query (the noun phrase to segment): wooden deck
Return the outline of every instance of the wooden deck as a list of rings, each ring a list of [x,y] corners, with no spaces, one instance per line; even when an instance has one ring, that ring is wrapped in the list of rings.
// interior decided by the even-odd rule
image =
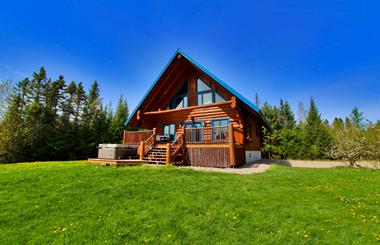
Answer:
[[[126,166],[131,165],[129,166],[135,165],[139,165],[148,163],[148,161],[141,160],[137,159],[106,159],[94,158],[90,158],[89,157],[88,162],[92,164],[111,165],[122,166]]]

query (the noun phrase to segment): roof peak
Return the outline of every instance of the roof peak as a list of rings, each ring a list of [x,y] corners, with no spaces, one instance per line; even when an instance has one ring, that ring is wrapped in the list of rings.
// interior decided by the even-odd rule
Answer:
[[[138,110],[142,103],[159,80],[167,68],[173,61],[178,54],[180,54],[185,58],[192,64],[200,70],[206,74],[226,89],[240,100],[250,108],[259,114],[259,115],[266,124],[270,127],[270,126],[266,119],[262,114],[259,108],[254,104],[231,87],[219,78],[216,76],[203,66],[192,58],[180,48],[177,48],[177,49],[174,54],[157,78],[133,112],[128,119],[126,123],[127,124]]]

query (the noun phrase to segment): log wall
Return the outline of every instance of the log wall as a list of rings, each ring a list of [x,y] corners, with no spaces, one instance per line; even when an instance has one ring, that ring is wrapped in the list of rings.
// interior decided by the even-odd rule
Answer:
[[[229,118],[231,124],[232,124],[237,128],[243,128],[243,120],[240,114],[237,109],[231,107],[231,103],[232,102],[228,101],[204,106],[190,107],[182,109],[144,113],[144,128],[150,128],[157,127],[157,134],[162,134],[162,131],[164,124],[172,123],[176,124],[176,129],[178,134],[180,131],[180,125],[185,122],[197,121],[201,121],[204,123],[203,127],[211,126],[211,120],[216,119]],[[243,136],[241,136],[238,141],[242,144]]]

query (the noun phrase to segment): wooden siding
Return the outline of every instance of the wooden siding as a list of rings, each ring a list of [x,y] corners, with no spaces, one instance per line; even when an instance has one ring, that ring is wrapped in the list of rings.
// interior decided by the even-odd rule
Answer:
[[[189,160],[191,166],[212,167],[225,168],[230,166],[230,162],[229,149],[228,147],[186,147],[187,151]]]

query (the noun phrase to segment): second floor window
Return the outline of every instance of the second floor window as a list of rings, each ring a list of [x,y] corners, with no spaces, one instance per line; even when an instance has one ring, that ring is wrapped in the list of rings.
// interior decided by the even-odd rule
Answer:
[[[216,90],[214,90],[204,83],[202,80],[198,78],[197,81],[197,105],[205,105],[214,103],[218,102],[222,102],[226,100],[221,96],[214,91]]]
[[[188,107],[188,95],[187,86],[187,82],[185,82],[183,86],[171,100],[168,106],[168,109],[177,109],[184,108]]]

